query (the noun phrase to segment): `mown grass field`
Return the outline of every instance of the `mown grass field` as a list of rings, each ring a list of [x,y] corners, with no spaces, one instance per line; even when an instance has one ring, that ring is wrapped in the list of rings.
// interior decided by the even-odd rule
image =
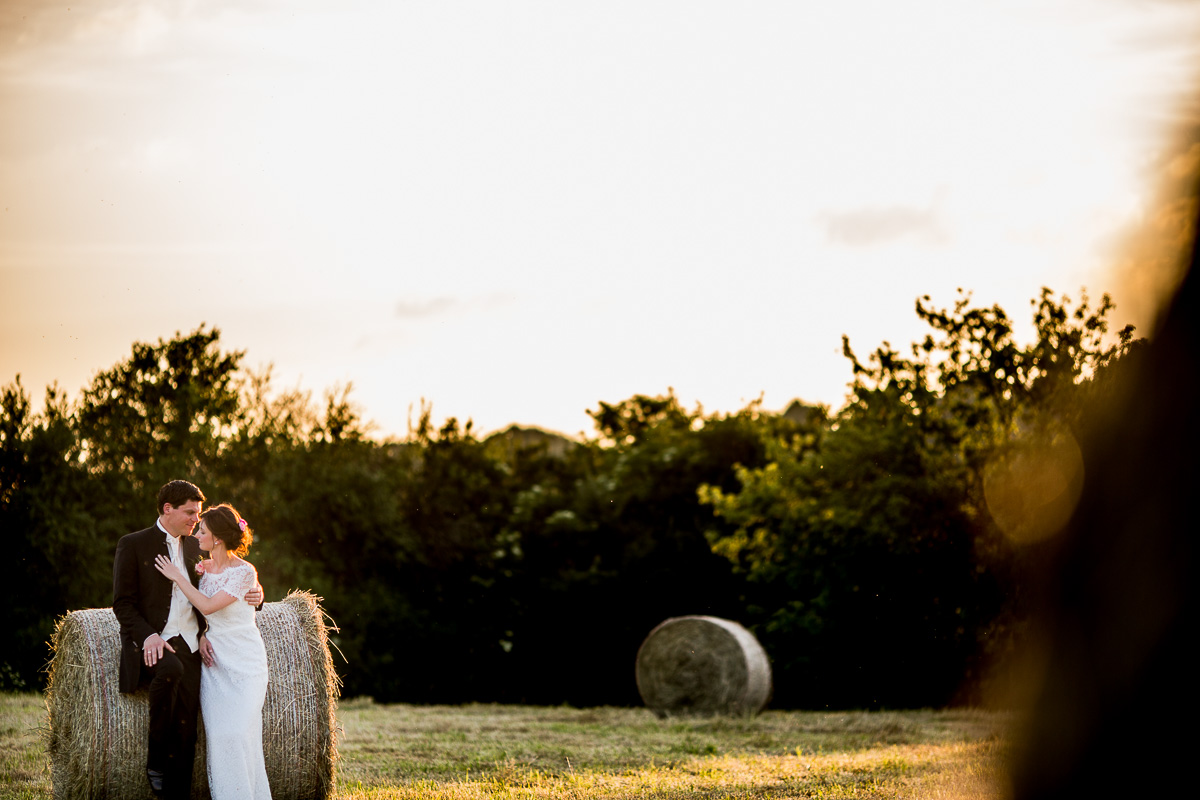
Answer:
[[[462,707],[378,705],[366,699],[343,702],[338,717],[342,728],[336,797],[362,800],[401,798],[651,798],[1002,798],[1006,716],[982,711],[826,712],[769,711],[750,719],[659,720],[643,709],[606,708],[586,709],[480,705]],[[52,797],[49,761],[40,737],[46,710],[38,694],[0,694],[0,799]]]

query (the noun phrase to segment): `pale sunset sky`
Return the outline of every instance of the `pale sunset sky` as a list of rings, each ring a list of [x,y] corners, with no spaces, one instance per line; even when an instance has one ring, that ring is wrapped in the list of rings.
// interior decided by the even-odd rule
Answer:
[[[95,374],[128,356],[131,344],[216,325],[225,350],[244,349],[250,369],[274,363],[277,386],[321,392],[344,382],[378,436],[404,435],[410,408],[430,400],[435,418],[472,418],[481,434],[518,422],[573,434],[592,429],[585,410],[639,393],[675,391],[687,406],[730,412],[761,396],[767,409],[782,409],[794,397],[841,407],[851,375],[839,342],[844,332],[862,356],[884,340],[903,347],[923,332],[912,308],[920,294],[949,306],[959,285],[1027,324],[1030,301],[1044,284],[1071,296],[1113,294],[1117,321],[1149,328],[1149,303],[1120,271],[1121,243],[1154,205],[1154,175],[1200,65],[1200,3],[1163,0],[846,0],[842,2],[603,2],[287,0],[3,0],[0,17],[0,385],[20,377],[37,404],[53,380],[74,399]]]

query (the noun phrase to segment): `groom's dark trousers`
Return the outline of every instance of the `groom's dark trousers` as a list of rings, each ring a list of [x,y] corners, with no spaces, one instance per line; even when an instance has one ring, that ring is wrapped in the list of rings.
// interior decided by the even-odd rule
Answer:
[[[197,737],[201,660],[199,654],[191,652],[182,637],[176,635],[169,642],[176,652],[166,651],[153,668],[142,665],[142,672],[149,674],[149,737],[147,767],[164,773],[164,798],[190,798],[191,782]]]
[[[157,555],[169,556],[164,532],[155,526],[120,538],[114,560],[114,612],[120,624],[121,644],[119,686],[121,693],[131,693],[148,686],[150,711],[147,768],[164,773],[164,796],[173,800],[190,799],[197,732],[201,660],[179,636],[168,641],[176,653],[166,650],[154,667],[145,666],[141,647],[147,637],[163,630],[169,615],[173,583],[155,569],[154,560]],[[199,582],[193,568],[201,553],[195,537],[185,536],[179,541],[192,584]],[[206,628],[203,616],[193,609],[202,633]]]

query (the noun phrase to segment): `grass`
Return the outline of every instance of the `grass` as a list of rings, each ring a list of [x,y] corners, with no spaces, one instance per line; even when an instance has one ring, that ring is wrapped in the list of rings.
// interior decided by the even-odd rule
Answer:
[[[753,718],[660,721],[643,709],[604,708],[586,709],[480,705],[458,707],[382,705],[359,699],[342,703],[338,716],[342,729],[336,798],[349,800],[528,798],[833,798],[1003,798],[1000,783],[1006,716],[982,711],[826,712],[769,711]],[[45,706],[37,694],[0,694],[0,800],[52,797],[49,764],[39,730],[45,721]]]
[[[50,798],[51,794],[49,761],[42,739],[42,729],[46,721],[46,708],[41,694],[27,693],[7,693],[0,693],[0,799]]]

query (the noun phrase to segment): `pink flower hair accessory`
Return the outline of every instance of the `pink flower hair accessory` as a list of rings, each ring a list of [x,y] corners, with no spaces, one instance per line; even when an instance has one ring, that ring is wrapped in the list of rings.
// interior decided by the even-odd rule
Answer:
[[[244,533],[248,526],[248,524],[245,519],[239,519],[238,524],[239,530]]]

